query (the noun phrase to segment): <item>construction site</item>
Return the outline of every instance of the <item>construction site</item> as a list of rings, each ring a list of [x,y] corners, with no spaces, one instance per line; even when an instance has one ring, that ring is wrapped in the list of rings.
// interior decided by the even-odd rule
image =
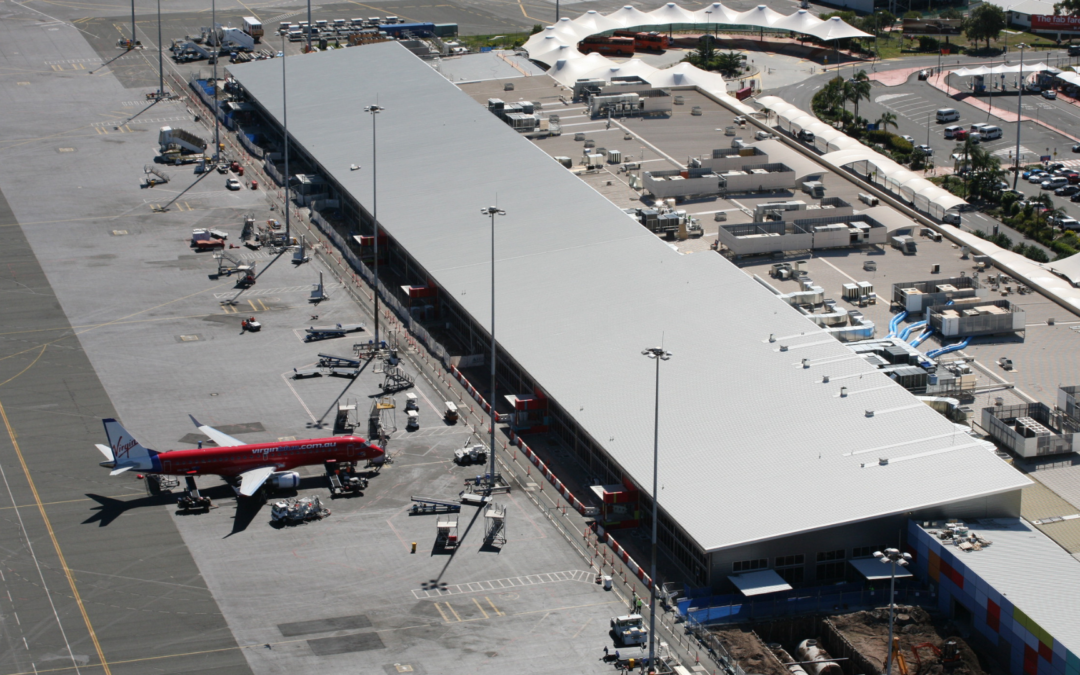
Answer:
[[[745,672],[767,675],[853,675],[888,672],[889,612],[886,607],[849,613],[829,614],[711,629],[710,633],[722,644]],[[984,675],[1001,670],[976,654],[961,635],[961,629],[954,623],[919,606],[897,605],[895,618],[891,672],[901,675]]]

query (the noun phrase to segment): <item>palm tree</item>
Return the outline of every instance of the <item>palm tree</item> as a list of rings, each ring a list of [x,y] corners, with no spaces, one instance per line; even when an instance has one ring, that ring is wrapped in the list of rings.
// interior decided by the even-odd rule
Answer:
[[[697,64],[703,69],[708,70],[716,55],[714,43],[714,39],[712,35],[705,35],[700,38],[698,45],[696,56],[699,63]]]
[[[887,131],[889,126],[893,127],[894,129],[898,129],[897,116],[894,112],[884,112],[879,118],[877,122],[880,129]]]
[[[742,56],[736,52],[729,52],[725,53],[720,53],[716,55],[714,62],[716,69],[723,75],[730,77],[735,77],[742,70],[743,64]]]
[[[857,119],[859,112],[859,104],[860,100],[869,100],[871,96],[871,84],[868,76],[864,70],[859,70],[852,79],[851,85],[851,94],[854,105],[854,113]]]

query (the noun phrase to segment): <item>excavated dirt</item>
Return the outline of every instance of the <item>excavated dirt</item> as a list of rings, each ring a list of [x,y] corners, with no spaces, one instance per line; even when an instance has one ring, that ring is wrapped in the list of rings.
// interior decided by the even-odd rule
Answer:
[[[746,673],[768,675],[792,675],[768,647],[780,647],[794,657],[798,640],[815,637],[833,658],[847,657],[838,662],[846,675],[868,672],[884,672],[888,637],[888,609],[881,608],[831,616],[824,619],[806,616],[786,621],[777,621],[751,625],[716,627],[712,631]],[[894,637],[900,637],[900,649],[910,675],[987,675],[987,670],[966,642],[956,634],[956,626],[917,607],[897,607]],[[950,639],[959,647],[960,663],[946,667],[932,649],[925,647],[919,649],[919,661],[912,654],[912,646],[929,643],[941,650]],[[856,652],[851,652],[827,625],[827,619]],[[894,675],[901,675],[898,662],[893,669]]]
[[[786,668],[781,667],[777,660],[767,653],[766,647],[748,627],[733,626],[717,629],[712,631],[720,639],[731,656],[736,660],[746,673],[766,675],[790,675]]]
[[[955,635],[955,627],[948,622],[936,622],[928,612],[918,607],[898,607],[894,635],[900,638],[900,649],[907,666],[910,675],[938,675],[943,672],[949,675],[986,675],[976,655],[962,638]],[[880,664],[883,671],[887,656],[888,628],[888,609],[882,608],[829,617],[835,626],[854,648],[873,663]],[[913,646],[929,643],[942,650],[945,642],[950,640],[956,642],[959,648],[961,663],[946,669],[930,648],[920,648],[921,669],[911,650]]]

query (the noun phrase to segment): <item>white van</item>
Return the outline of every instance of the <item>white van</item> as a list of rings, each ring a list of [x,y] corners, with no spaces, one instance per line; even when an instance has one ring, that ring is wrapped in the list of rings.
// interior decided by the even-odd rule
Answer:
[[[953,139],[958,131],[962,131],[963,127],[956,125],[945,127],[944,132],[944,139]]]
[[[983,141],[988,141],[997,139],[1003,137],[1003,132],[1000,127],[994,126],[984,125],[979,132]]]
[[[954,109],[940,109],[936,111],[936,118],[939,123],[943,123],[957,121],[960,119],[960,114],[958,110]]]

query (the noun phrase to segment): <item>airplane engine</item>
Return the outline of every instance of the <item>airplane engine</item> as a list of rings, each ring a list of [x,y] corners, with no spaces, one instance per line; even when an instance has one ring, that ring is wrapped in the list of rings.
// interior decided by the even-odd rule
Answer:
[[[295,472],[279,472],[271,475],[268,481],[273,489],[280,490],[295,489],[299,487],[300,479],[299,473]]]

